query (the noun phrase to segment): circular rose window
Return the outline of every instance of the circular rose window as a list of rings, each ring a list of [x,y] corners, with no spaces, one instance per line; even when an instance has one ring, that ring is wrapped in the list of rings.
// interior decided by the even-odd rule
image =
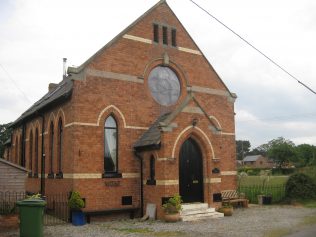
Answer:
[[[180,95],[180,83],[178,78],[174,71],[173,71],[168,67],[158,66],[153,69],[150,73],[148,78],[149,88],[151,92],[151,94],[155,100],[157,102],[161,105],[165,106],[169,106],[175,104],[178,99]]]

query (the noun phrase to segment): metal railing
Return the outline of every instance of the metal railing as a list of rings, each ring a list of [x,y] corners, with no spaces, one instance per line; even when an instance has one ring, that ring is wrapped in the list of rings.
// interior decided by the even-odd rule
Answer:
[[[262,195],[260,194],[272,196],[272,203],[278,203],[282,201],[285,197],[285,185],[250,185],[244,186],[242,185],[238,187],[239,194],[240,193],[245,193],[246,197],[248,198],[250,203],[258,204],[258,195]]]
[[[47,204],[44,210],[44,225],[51,225],[64,224],[69,222],[70,216],[70,211],[68,206],[68,202],[69,194],[56,194],[54,195],[48,195],[44,198]],[[0,215],[6,215],[16,213],[20,212],[19,211],[16,204],[17,202],[26,198],[27,196],[25,192],[0,191]]]

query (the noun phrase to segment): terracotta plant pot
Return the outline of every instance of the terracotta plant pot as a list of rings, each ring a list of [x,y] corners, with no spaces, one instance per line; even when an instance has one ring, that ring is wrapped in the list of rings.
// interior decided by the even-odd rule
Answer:
[[[165,217],[164,218],[166,222],[176,222],[180,220],[180,213],[165,213]]]
[[[221,207],[219,210],[219,212],[223,213],[225,217],[226,216],[232,216],[233,212],[233,207]]]

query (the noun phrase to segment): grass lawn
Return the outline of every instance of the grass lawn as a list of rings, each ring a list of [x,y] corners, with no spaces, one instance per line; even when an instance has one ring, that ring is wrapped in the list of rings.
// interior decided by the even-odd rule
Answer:
[[[245,176],[247,177],[243,177],[240,183],[241,186],[247,186],[258,185],[262,185],[263,181],[263,179],[259,176]],[[285,185],[286,181],[288,180],[289,176],[270,176],[269,181],[268,181],[264,184],[269,185]]]

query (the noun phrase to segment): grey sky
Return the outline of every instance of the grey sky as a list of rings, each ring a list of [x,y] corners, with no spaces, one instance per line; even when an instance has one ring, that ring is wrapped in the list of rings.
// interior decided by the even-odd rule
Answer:
[[[158,1],[154,0],[136,0],[132,1],[122,0],[111,1],[107,0],[91,0],[87,1],[73,0],[0,0],[0,63],[9,75],[0,66],[0,123],[6,123],[14,120],[37,100],[46,93],[49,82],[59,82],[62,78],[62,58],[67,56],[69,65],[78,65],[82,63],[137,18]],[[253,147],[280,136],[293,140],[296,144],[305,143],[316,144],[316,96],[300,85],[195,6],[188,0],[169,0],[168,3],[231,91],[237,93],[238,97],[235,106],[237,139],[249,139]],[[316,2],[312,0],[267,0],[263,1],[239,0],[195,0],[201,5],[257,47],[315,90],[316,90],[316,69],[315,65],[316,45]],[[15,87],[12,78],[23,93]]]

